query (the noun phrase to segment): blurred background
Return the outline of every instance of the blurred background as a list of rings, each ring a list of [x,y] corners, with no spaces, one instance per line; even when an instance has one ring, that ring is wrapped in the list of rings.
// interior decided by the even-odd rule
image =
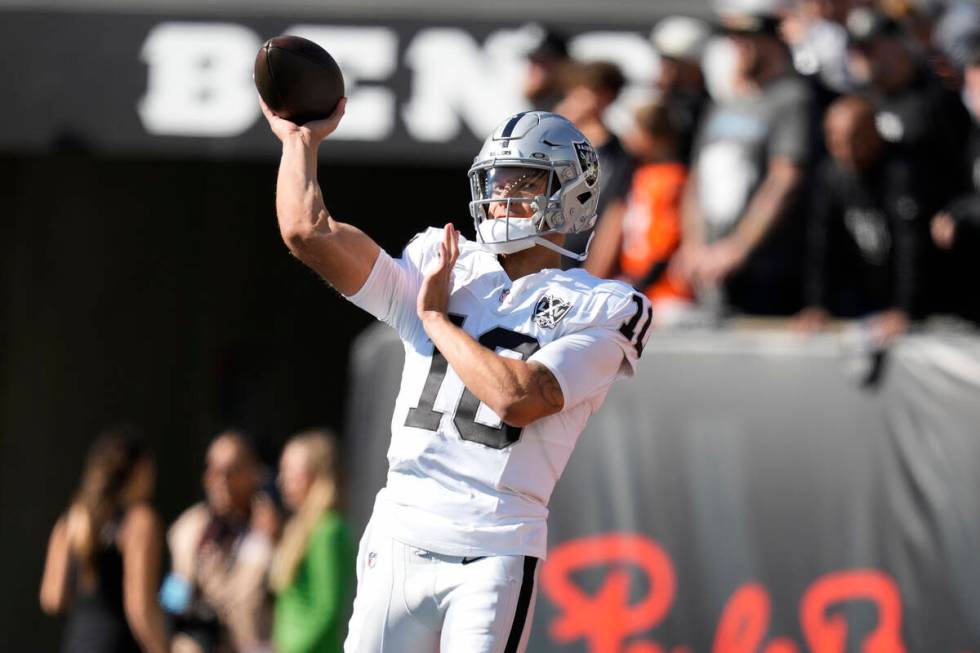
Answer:
[[[587,270],[630,283],[655,303],[655,329],[635,383],[616,388],[590,425],[557,491],[531,651],[818,651],[980,651],[980,342],[975,333],[980,314],[980,6],[972,0],[632,0],[362,1],[0,0],[0,68],[7,83],[0,115],[0,551],[4,563],[0,649],[47,652],[112,628],[92,622],[113,613],[145,651],[335,650],[296,638],[296,548],[326,537],[338,571],[320,583],[342,596],[349,583],[349,556],[384,477],[388,427],[400,369],[401,345],[289,255],[279,236],[273,205],[279,146],[262,119],[250,74],[262,41],[286,32],[316,40],[339,60],[350,103],[342,127],[321,148],[320,182],[333,215],[362,227],[393,255],[419,230],[452,221],[469,237],[467,168],[487,133],[508,114],[533,108],[554,110],[574,121],[598,148],[604,188]],[[138,607],[107,589],[115,563],[91,551],[117,550],[125,562],[131,508],[146,504],[150,547]],[[302,489],[289,495],[286,442],[296,442]],[[303,508],[337,515],[344,528],[302,522]],[[604,592],[617,569],[628,579],[624,595]],[[254,606],[221,594],[248,585]],[[72,509],[99,528],[78,536]],[[344,624],[342,607],[317,637]]]

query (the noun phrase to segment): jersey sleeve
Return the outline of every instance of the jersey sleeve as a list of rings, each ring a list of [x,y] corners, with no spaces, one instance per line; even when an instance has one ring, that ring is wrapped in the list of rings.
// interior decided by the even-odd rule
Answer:
[[[400,258],[394,259],[385,251],[381,250],[368,278],[360,290],[347,298],[352,303],[394,328],[403,339],[408,339],[418,324],[416,301],[426,268],[431,258],[433,250],[432,232],[437,230],[430,229],[416,235],[404,249]]]
[[[633,376],[637,363],[650,336],[653,319],[653,311],[650,301],[640,292],[622,292],[604,302],[603,325],[605,330],[611,332],[611,338],[619,347],[623,354],[623,368],[622,372],[624,376]]]
[[[610,297],[599,320],[592,326],[563,336],[549,343],[533,354],[529,360],[542,364],[552,372],[562,389],[565,409],[571,408],[604,390],[621,376],[632,376],[650,334],[652,311],[649,301],[638,292],[624,297],[620,296]]]

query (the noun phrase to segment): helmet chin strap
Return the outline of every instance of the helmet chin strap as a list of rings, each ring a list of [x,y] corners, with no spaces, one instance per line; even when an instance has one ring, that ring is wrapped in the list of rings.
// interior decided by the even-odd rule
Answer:
[[[534,238],[535,243],[549,249],[557,252],[567,257],[575,260],[579,262],[583,262],[587,259],[590,246],[595,236],[594,230],[590,235],[585,248],[581,254],[574,253],[564,248],[545,238],[539,237]]]

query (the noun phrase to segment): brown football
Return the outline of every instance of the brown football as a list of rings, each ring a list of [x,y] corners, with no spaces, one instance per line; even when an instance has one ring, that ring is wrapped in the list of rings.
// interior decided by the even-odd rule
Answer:
[[[263,44],[256,57],[254,69],[254,81],[262,98],[276,115],[298,124],[330,116],[345,91],[343,76],[338,65],[331,55],[319,45],[302,37],[285,35],[270,39]]]

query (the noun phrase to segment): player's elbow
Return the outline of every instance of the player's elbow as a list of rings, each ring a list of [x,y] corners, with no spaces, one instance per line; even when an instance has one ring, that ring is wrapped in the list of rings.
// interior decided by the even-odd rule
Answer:
[[[530,363],[524,365],[516,377],[518,381],[503,397],[498,414],[504,423],[514,427],[522,428],[539,419],[560,412],[564,406],[564,397],[558,381],[549,369],[538,363]]]
[[[319,264],[325,256],[335,249],[334,242],[335,234],[329,231],[325,232],[312,225],[299,225],[281,229],[283,240],[291,254],[308,266],[314,269],[319,269]]]
[[[515,416],[513,417],[507,417],[502,419],[503,423],[514,428],[524,428],[536,420],[520,416]]]
[[[555,411],[550,411],[528,396],[513,396],[502,402],[496,411],[502,422],[512,427],[523,428],[535,421]]]
[[[520,406],[520,401],[521,397],[516,389],[498,388],[492,396],[481,397],[483,403],[495,413],[503,423],[513,427],[523,427],[524,416]]]
[[[281,237],[292,253],[301,259],[324,246],[324,242],[328,241],[335,234],[330,216],[323,208],[317,208],[315,204],[311,205],[310,200],[298,203],[283,203],[277,207],[278,219]]]
[[[285,224],[281,225],[281,236],[289,251],[302,260],[311,251],[317,236],[316,231],[312,225],[295,222]]]

